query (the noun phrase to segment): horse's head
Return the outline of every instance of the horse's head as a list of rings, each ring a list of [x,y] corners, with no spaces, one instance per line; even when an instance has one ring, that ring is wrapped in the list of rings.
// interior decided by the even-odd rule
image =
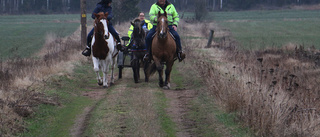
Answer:
[[[131,21],[131,25],[134,27],[133,32],[134,34],[138,34],[139,35],[143,33],[144,31],[142,27],[144,24],[139,20],[141,19],[135,19],[132,23]]]
[[[108,26],[107,28],[108,22],[107,20],[108,12],[107,13],[99,12],[98,14],[94,13],[94,14],[96,18],[95,17],[94,27],[95,29],[94,30],[96,34],[99,34],[103,36],[107,35],[108,31]]]
[[[165,11],[164,14],[161,14],[160,10],[158,13],[157,26],[156,30],[157,28],[158,37],[161,38],[166,38],[167,34],[169,30],[168,25],[167,14]]]
[[[144,25],[139,19],[135,19],[132,23],[131,21],[131,25],[133,26],[132,39],[134,40],[135,44],[140,45],[144,45],[145,39],[145,32],[143,28],[141,27]]]

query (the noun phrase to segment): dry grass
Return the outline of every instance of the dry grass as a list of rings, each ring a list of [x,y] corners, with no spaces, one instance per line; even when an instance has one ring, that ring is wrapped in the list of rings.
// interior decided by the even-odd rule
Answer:
[[[206,41],[200,40],[182,40],[187,45],[184,50],[188,51],[188,59],[196,60],[197,67],[201,76],[205,78],[212,94],[217,98],[216,103],[229,112],[236,112],[238,116],[239,121],[252,128],[257,136],[320,136],[320,118],[319,120],[320,100],[319,85],[320,79],[319,58],[318,51],[314,49],[303,49],[303,47],[295,46],[289,44],[280,49],[269,49],[261,51],[249,51],[237,50],[236,43],[228,41],[221,43],[218,48],[202,49],[206,45]],[[193,30],[202,30],[201,26],[206,26],[205,29],[209,28],[205,25],[200,25],[186,24],[184,30],[187,32]],[[226,35],[215,36],[216,38],[225,39]],[[222,32],[216,32],[219,34],[229,34]],[[219,27],[214,29],[219,31]]]
[[[52,34],[47,35],[46,43],[40,53],[34,57],[28,58],[16,58],[0,62],[0,106],[1,110],[0,117],[0,134],[5,136],[12,135],[25,129],[23,127],[22,117],[29,117],[33,112],[33,107],[41,103],[56,105],[59,105],[56,99],[50,97],[46,97],[43,93],[44,88],[43,84],[50,76],[59,74],[63,75],[73,70],[75,63],[86,59],[84,58],[79,58],[80,52],[83,47],[80,46],[79,40],[79,30],[74,35],[67,38],[62,38]]]
[[[185,36],[202,37],[207,37],[208,33],[204,30],[215,29],[215,38],[221,38],[219,42],[220,46],[216,48],[204,49],[206,45],[207,41],[202,39],[182,39],[183,48],[187,54],[187,59],[194,60],[200,75],[205,79],[210,90],[210,94],[216,97],[216,102],[227,111],[237,113],[239,121],[252,128],[255,132],[257,136],[320,136],[320,121],[319,116],[320,104],[319,79],[320,73],[319,66],[320,58],[315,49],[303,49],[303,47],[297,47],[289,43],[281,49],[269,49],[262,51],[241,51],[236,48],[237,44],[232,39],[230,32],[218,28],[218,26],[212,23],[189,23],[181,21],[179,28],[179,33]],[[46,45],[36,57],[23,59],[19,58],[0,62],[0,135],[7,136],[16,133],[24,129],[23,126],[22,117],[29,117],[33,112],[32,107],[40,103],[44,103],[58,105],[56,99],[44,96],[43,92],[43,82],[47,80],[53,74],[65,75],[65,73],[73,70],[74,63],[83,61],[88,59],[79,57],[80,51],[84,48],[79,45],[79,30],[75,35],[67,38],[60,38],[54,35],[48,36]],[[125,36],[130,24],[124,23],[115,25],[121,36]],[[123,25],[128,27],[117,27],[117,25]]]

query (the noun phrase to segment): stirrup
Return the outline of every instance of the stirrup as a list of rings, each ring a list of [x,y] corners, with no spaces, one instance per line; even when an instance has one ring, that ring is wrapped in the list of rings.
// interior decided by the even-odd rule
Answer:
[[[144,57],[143,58],[144,61],[149,61],[149,53],[146,53]]]
[[[83,52],[82,50],[82,55],[86,56],[90,56],[91,54],[91,49],[87,46],[85,50]]]
[[[116,42],[117,44],[115,45],[120,46],[121,46],[121,42],[120,41]]]
[[[178,56],[179,62],[180,62],[185,59],[185,54],[182,52],[178,52]]]

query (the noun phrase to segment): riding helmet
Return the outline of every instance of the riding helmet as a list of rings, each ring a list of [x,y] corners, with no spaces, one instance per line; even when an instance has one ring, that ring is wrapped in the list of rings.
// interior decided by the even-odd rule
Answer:
[[[108,4],[112,2],[112,0],[101,0],[101,3]]]

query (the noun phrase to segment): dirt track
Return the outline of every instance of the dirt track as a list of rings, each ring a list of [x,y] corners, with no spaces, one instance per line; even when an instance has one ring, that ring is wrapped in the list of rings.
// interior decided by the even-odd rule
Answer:
[[[183,41],[192,47],[186,48],[187,58],[184,63],[174,62],[179,74],[172,75],[172,81],[177,77],[182,77],[182,85],[172,82],[171,90],[164,90],[158,87],[158,74],[152,76],[149,83],[142,82],[137,84],[134,83],[131,68],[125,68],[123,72],[123,78],[116,81],[114,86],[104,89],[95,85],[88,85],[87,90],[83,95],[91,98],[100,103],[88,107],[83,110],[83,114],[79,115],[75,123],[74,128],[70,131],[73,136],[93,135],[106,136],[168,136],[172,135],[181,137],[194,136],[198,136],[202,134],[224,136],[231,136],[230,132],[222,123],[215,119],[215,114],[211,113],[206,109],[205,104],[199,103],[199,93],[204,94],[207,86],[203,84],[199,85],[198,81],[203,81],[195,68],[197,57],[190,54],[200,54],[196,52],[190,52],[198,48],[202,48],[207,44],[202,40]],[[218,30],[216,35],[226,35],[226,33]],[[96,123],[88,127],[89,122]],[[142,69],[140,74],[143,79]],[[97,116],[97,113],[104,113]],[[191,26],[185,26],[190,29]],[[163,128],[167,126],[168,130]],[[84,133],[85,130],[90,133]],[[164,108],[164,112],[160,111]],[[193,34],[196,35],[203,35],[201,34]]]
[[[145,104],[141,106],[138,104],[131,104],[125,100],[129,100],[125,94],[129,90],[135,94],[139,94],[140,101],[145,99],[144,103],[153,102],[147,98],[155,98],[153,94],[159,90],[165,94],[165,96],[168,100],[168,106],[166,109],[167,114],[172,120],[175,124],[177,128],[176,131],[177,131],[176,135],[183,137],[190,136],[194,136],[192,132],[193,127],[195,123],[187,118],[186,119],[186,115],[190,109],[190,104],[192,99],[196,97],[196,90],[179,89],[163,90],[156,86],[157,80],[156,75],[152,77],[151,82],[147,84],[142,83],[134,84],[131,74],[132,73],[130,68],[125,68],[123,79],[117,80],[114,86],[110,87],[112,91],[105,92],[106,90],[95,85],[90,85],[87,92],[82,95],[87,96],[93,99],[97,102],[108,100],[119,99],[123,99],[123,101],[117,102],[110,101],[116,104],[110,104],[107,106],[121,106],[118,111],[124,111],[135,106],[140,108],[133,108],[134,110],[139,110],[143,109]],[[87,127],[88,121],[94,108],[97,108],[97,103],[95,103],[95,106],[91,106],[84,109],[82,114],[78,116],[73,129],[71,131],[72,136],[82,136],[83,132]],[[118,129],[121,134],[127,136],[134,135],[131,130],[134,127],[129,127],[124,120],[133,118],[125,112],[118,116],[114,116],[118,118],[123,122],[116,121],[112,121],[118,124]],[[159,129],[153,129],[155,133],[149,133],[152,134],[162,134]],[[102,136],[106,136],[111,135],[104,132],[98,134]],[[144,115],[145,112],[138,112],[136,111],[137,115]],[[152,92],[146,95],[142,93],[140,93],[144,91]],[[148,112],[152,115],[157,112]],[[141,89],[138,85],[142,85]],[[147,116],[144,120],[148,120]],[[135,88],[133,90],[128,88]],[[176,86],[173,84],[173,88]],[[149,122],[145,122],[146,125]],[[153,126],[148,128],[154,128]],[[131,83],[129,85],[126,83]]]

